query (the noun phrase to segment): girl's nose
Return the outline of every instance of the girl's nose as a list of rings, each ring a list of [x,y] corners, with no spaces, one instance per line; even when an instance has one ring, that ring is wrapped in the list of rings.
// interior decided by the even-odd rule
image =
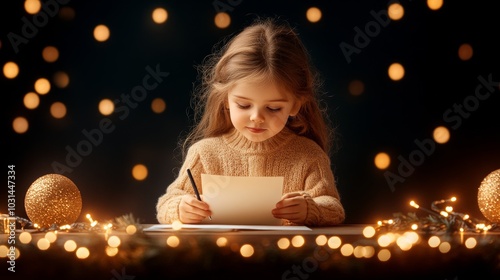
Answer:
[[[260,112],[260,111],[256,109],[251,115],[250,118],[251,121],[257,123],[262,123],[264,122],[264,118]]]

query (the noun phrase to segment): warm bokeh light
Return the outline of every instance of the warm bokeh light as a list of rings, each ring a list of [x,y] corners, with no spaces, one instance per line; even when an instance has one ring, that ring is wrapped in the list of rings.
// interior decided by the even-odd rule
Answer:
[[[4,245],[0,245],[0,258],[5,258],[7,255],[9,251],[9,248],[8,247]]]
[[[36,92],[41,95],[45,95],[46,94],[50,91],[51,87],[49,80],[48,80],[45,78],[39,78],[39,79],[35,81],[34,87]]]
[[[61,102],[55,102],[51,105],[50,110],[50,112],[53,117],[59,119],[64,118],[67,112],[66,106]]]
[[[85,259],[89,257],[90,253],[90,251],[85,247],[81,247],[77,249],[76,254],[77,258],[81,259]]]
[[[39,250],[47,250],[50,246],[50,241],[45,238],[40,238],[37,242],[37,246]]]
[[[384,152],[380,152],[375,156],[374,161],[374,163],[377,168],[382,170],[388,168],[391,162],[390,156],[386,153]]]
[[[19,68],[17,64],[14,62],[10,61],[6,63],[5,63],[3,67],[3,73],[6,78],[11,79],[16,78],[19,73]]]
[[[32,239],[32,235],[28,232],[25,231],[20,233],[18,238],[21,243],[26,244],[30,243]]]
[[[14,131],[19,134],[23,134],[24,133],[28,130],[29,126],[27,119],[23,117],[19,117],[15,118],[12,124],[13,128]]]
[[[393,3],[389,5],[388,10],[388,17],[392,20],[400,20],[404,15],[404,7],[399,3]]]
[[[374,227],[370,226],[366,226],[363,230],[363,234],[366,238],[370,238],[374,236],[376,232]]]
[[[74,19],[75,15],[75,11],[72,7],[64,6],[66,7],[61,7],[59,11],[59,16],[61,19],[69,21],[70,20]]]
[[[37,14],[41,9],[42,5],[40,1],[41,0],[25,0],[24,7],[26,12],[30,14]]]
[[[108,27],[105,25],[101,24],[101,25],[96,26],[93,33],[95,39],[100,42],[103,42],[109,39],[110,35],[110,31]]]
[[[108,99],[104,99],[99,102],[98,107],[99,112],[103,115],[109,115],[113,113],[115,109],[115,106],[112,100]]]
[[[390,65],[388,69],[388,74],[391,79],[395,81],[401,80],[404,77],[405,71],[404,67],[399,63],[394,63]]]
[[[431,248],[435,248],[438,247],[441,242],[440,238],[437,236],[433,236],[429,238],[427,244],[428,242],[428,244]]]
[[[39,98],[38,94],[37,94],[33,92],[30,92],[26,94],[23,99],[24,106],[28,109],[34,109],[38,107],[40,102],[40,98]]]
[[[364,246],[363,249],[363,257],[368,258],[370,258],[374,256],[375,252],[375,248],[372,246]]]
[[[473,49],[471,45],[466,43],[460,45],[458,51],[458,58],[464,61],[469,60],[472,58],[473,54]]]
[[[316,244],[320,246],[322,246],[326,245],[326,244],[328,240],[328,238],[324,235],[318,235],[315,240]]]
[[[121,243],[121,239],[117,236],[110,236],[107,241],[109,246],[112,247],[118,247]]]
[[[70,81],[69,76],[66,72],[60,71],[59,71],[54,74],[53,79],[54,84],[59,88],[66,88],[69,84]]]
[[[427,0],[427,6],[432,10],[437,10],[441,8],[443,4],[443,0]]]
[[[343,245],[342,245],[340,249],[341,254],[346,257],[352,255],[354,251],[354,248],[352,244],[347,243]]]
[[[439,126],[435,128],[433,132],[433,137],[434,141],[440,144],[443,144],[448,142],[450,138],[450,133],[449,129],[443,126]]]
[[[355,248],[354,246],[354,250],[353,253],[354,257],[358,258],[362,258],[363,256],[363,246],[356,246]]]
[[[10,247],[8,247],[4,245],[0,245],[0,258],[4,258],[9,257],[9,259],[13,256],[9,254],[12,252],[11,251],[12,245],[7,245]],[[17,248],[15,248],[13,258],[18,260],[21,255],[21,253],[19,249]]]
[[[151,104],[151,108],[153,112],[158,114],[164,112],[166,108],[166,104],[164,100],[161,98],[154,98]]]
[[[59,52],[57,48],[53,46],[48,46],[44,48],[42,52],[42,56],[45,61],[50,63],[53,62],[57,61],[57,60],[59,57]]]
[[[295,236],[294,236],[291,241],[292,245],[292,246],[296,247],[300,247],[304,245],[305,244],[305,240],[303,236],[299,235]]]
[[[348,90],[350,94],[354,96],[358,96],[362,94],[364,91],[365,87],[363,82],[359,80],[353,80],[349,83],[348,88]]]
[[[133,178],[139,181],[144,180],[147,176],[148,174],[148,170],[146,166],[142,164],[138,164],[134,166],[132,170],[132,174]]]
[[[165,22],[168,18],[168,12],[163,8],[155,8],[152,14],[152,18],[155,23],[160,24]]]
[[[307,20],[313,23],[318,22],[320,19],[321,21],[322,14],[321,10],[319,8],[315,7],[311,7],[307,10],[306,15]]]
[[[128,225],[125,230],[127,234],[132,235],[136,233],[137,231],[137,227],[133,225]]]
[[[231,21],[230,15],[224,12],[220,12],[218,13],[217,13],[214,19],[214,24],[215,22],[216,27],[221,28],[221,29],[226,28],[230,25]]]
[[[223,237],[219,237],[216,241],[217,246],[219,247],[223,247],[227,246],[228,242],[227,238]]]
[[[117,255],[119,251],[120,250],[116,247],[106,246],[105,251],[106,255],[112,257]]]
[[[174,248],[179,246],[180,242],[179,238],[176,236],[169,236],[166,241],[167,245]]]
[[[389,260],[391,258],[391,254],[389,250],[387,249],[382,249],[382,251],[381,249],[377,255],[378,260],[384,262]]]
[[[389,244],[394,243],[399,235],[400,234],[398,234],[391,232],[387,232],[385,235],[389,241]]]
[[[470,237],[466,239],[464,245],[465,243],[465,245],[468,249],[472,249],[476,247],[477,243],[477,241],[474,237]]]
[[[287,238],[284,237],[280,238],[277,242],[277,246],[281,249],[283,250],[288,248],[290,245],[290,240]]]
[[[399,236],[396,240],[396,243],[401,250],[403,251],[407,251],[411,249],[412,248],[412,244],[408,239],[403,236]]]
[[[328,239],[328,246],[333,249],[339,248],[340,247],[342,243],[341,239],[337,236],[333,236]]]
[[[57,239],[57,234],[51,231],[50,231],[46,233],[44,237],[51,243],[54,243]]]
[[[71,252],[75,251],[77,247],[77,243],[73,240],[67,240],[64,244],[64,248],[67,252]]]
[[[392,242],[393,239],[389,236],[390,235],[385,234],[378,237],[377,242],[381,247],[385,247],[389,246]]]
[[[439,246],[439,248],[438,248],[441,253],[448,253],[451,249],[451,244],[448,242],[442,242]]]
[[[248,244],[245,244],[241,246],[240,250],[240,254],[244,257],[251,257],[254,253],[254,249],[252,245]]]

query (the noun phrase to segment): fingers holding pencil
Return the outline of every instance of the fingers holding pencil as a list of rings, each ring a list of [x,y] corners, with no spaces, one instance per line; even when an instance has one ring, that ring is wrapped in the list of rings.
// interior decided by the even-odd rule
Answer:
[[[204,203],[202,200],[196,184],[193,177],[191,172],[190,169],[187,169],[187,173],[193,189],[195,193],[196,197],[198,200],[198,201],[202,202],[208,206],[208,204]],[[208,216],[211,221],[212,219],[211,214],[208,215]]]
[[[179,206],[179,218],[182,223],[199,223],[212,214],[207,203],[199,200],[191,195],[184,195],[181,199]]]

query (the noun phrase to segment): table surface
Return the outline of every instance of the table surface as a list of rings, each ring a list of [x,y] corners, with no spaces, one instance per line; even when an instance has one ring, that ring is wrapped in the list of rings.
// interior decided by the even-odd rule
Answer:
[[[353,224],[331,227],[312,228],[304,231],[270,230],[221,230],[191,229],[156,231],[139,231],[130,235],[122,230],[111,230],[107,232],[71,232],[59,231],[47,250],[40,248],[42,241],[50,238],[47,233],[34,230],[17,230],[15,247],[19,255],[15,262],[16,273],[8,272],[8,262],[2,260],[1,273],[18,278],[45,276],[54,279],[189,279],[203,277],[223,279],[358,279],[375,278],[394,279],[398,278],[429,279],[468,279],[472,275],[487,275],[489,279],[500,276],[500,232],[477,233],[471,232],[448,234],[444,232],[434,233],[417,232],[420,239],[408,248],[396,241],[382,247],[379,240],[380,236],[392,236],[404,240],[405,232],[378,232],[372,237],[366,237],[362,234],[365,227],[374,225]],[[440,245],[435,247],[428,245],[432,236],[440,237]],[[22,244],[20,235],[28,231],[32,240]],[[7,245],[9,234],[0,234],[0,245]],[[472,237],[478,245],[469,250],[466,245]],[[75,250],[64,249],[69,240],[76,244]],[[142,228],[148,228],[153,224],[142,224]],[[112,244],[110,240],[119,241],[119,245]],[[77,251],[83,252],[84,257],[79,257]]]

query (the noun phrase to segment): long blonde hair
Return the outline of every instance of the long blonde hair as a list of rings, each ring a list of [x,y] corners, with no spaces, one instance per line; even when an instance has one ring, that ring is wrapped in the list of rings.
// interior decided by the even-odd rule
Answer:
[[[333,130],[330,126],[328,116],[325,109],[320,106],[318,89],[319,85],[317,77],[310,62],[309,54],[295,31],[286,23],[279,23],[274,19],[258,19],[205,59],[199,69],[201,76],[201,83],[198,87],[192,100],[195,125],[185,139],[182,145],[184,156],[190,146],[201,139],[223,135],[233,128],[228,111],[225,106],[229,90],[238,82],[261,78],[267,78],[286,88],[296,99],[301,101],[302,105],[296,117],[289,118],[287,125],[291,130],[316,142],[326,153],[330,152]]]

